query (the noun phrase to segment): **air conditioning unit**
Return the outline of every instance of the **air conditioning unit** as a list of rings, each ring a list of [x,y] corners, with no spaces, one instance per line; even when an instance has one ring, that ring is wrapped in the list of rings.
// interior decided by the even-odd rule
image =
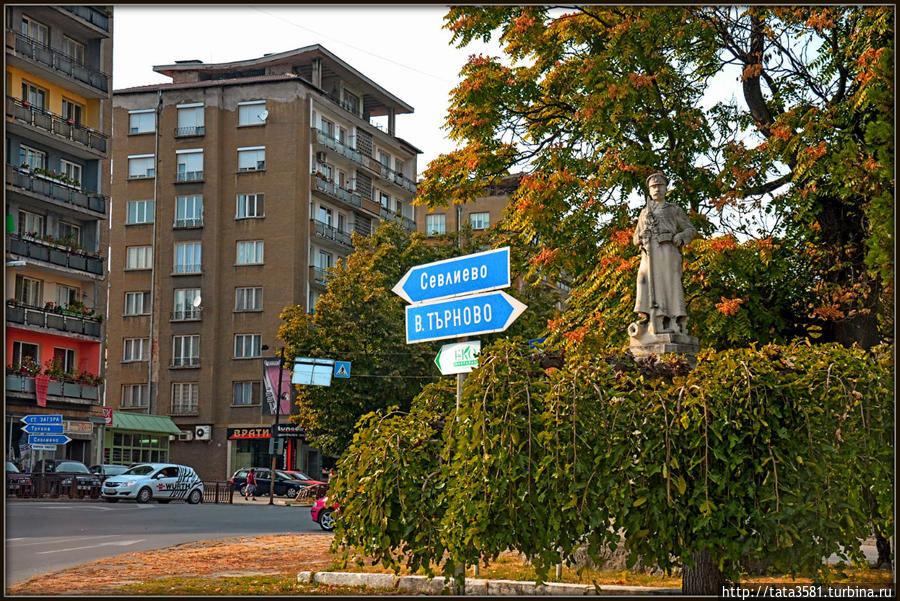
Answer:
[[[189,431],[181,431],[178,435],[177,437],[179,441],[189,441],[193,440],[193,436],[194,436],[193,432]]]
[[[194,439],[199,440],[207,441],[211,439],[211,425],[199,425],[194,427]]]
[[[327,154],[322,151],[320,151],[316,153],[316,158],[317,162],[321,163],[325,163],[327,158]]]

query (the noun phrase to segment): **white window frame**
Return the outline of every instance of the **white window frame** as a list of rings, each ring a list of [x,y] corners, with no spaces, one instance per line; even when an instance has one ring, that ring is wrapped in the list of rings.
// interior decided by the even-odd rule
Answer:
[[[234,334],[234,359],[244,359],[259,358],[261,355],[261,334]]]
[[[56,302],[57,306],[65,307],[78,300],[80,290],[75,287],[57,283],[56,286]]]
[[[68,121],[70,121],[75,125],[81,125],[83,121],[83,116],[85,112],[85,106],[68,98],[64,97],[62,99],[62,111],[61,116]]]
[[[122,385],[122,398],[120,403],[120,407],[125,408],[137,408],[149,406],[149,385],[145,383],[140,384],[126,384]]]
[[[469,213],[469,221],[473,230],[487,230],[490,226],[490,213],[488,212]]]
[[[30,358],[40,366],[40,354],[41,346],[35,343],[26,341],[19,341],[17,340],[13,342],[12,365],[22,365],[22,363],[26,357],[32,357]],[[29,353],[33,350],[34,351],[33,355]]]
[[[151,269],[153,263],[152,246],[145,245],[139,246],[130,246],[126,247],[126,253],[125,270],[144,270]]]
[[[16,300],[25,305],[36,307],[41,307],[44,305],[43,292],[43,280],[16,274]]]
[[[37,21],[31,17],[26,15],[22,15],[21,26],[21,33],[29,38],[37,41],[48,47],[49,45],[49,30],[47,26],[42,23]]]
[[[188,414],[197,413],[199,401],[199,383],[195,382],[172,382],[171,409],[171,414]]]
[[[430,214],[426,216],[426,235],[428,236],[441,235],[446,233],[446,214]]]
[[[185,149],[183,150],[176,150],[176,182],[182,182],[203,181],[203,149]]]
[[[237,150],[237,158],[238,172],[247,172],[262,171],[266,169],[265,146],[255,146],[253,147],[239,147]]]
[[[319,207],[318,221],[330,227],[333,227],[334,217],[334,210],[327,206],[320,204]]]
[[[47,162],[47,153],[23,144],[20,144],[19,149],[19,165],[27,165],[27,168],[32,170],[37,169],[46,169],[48,165]]]
[[[232,406],[249,406],[260,405],[262,400],[262,388],[260,380],[254,380],[250,381],[233,381],[233,391]],[[237,394],[240,389],[240,395]],[[241,402],[238,402],[239,398]]]
[[[176,136],[204,135],[205,131],[205,110],[204,103],[200,102],[198,103],[187,103],[176,105],[177,115],[177,123]]]
[[[52,362],[55,366],[59,367],[66,373],[73,373],[77,368],[76,353],[75,349],[64,347],[54,346],[53,349]],[[62,355],[61,362],[57,365],[57,354]]]
[[[130,291],[125,293],[125,300],[123,312],[123,316],[130,316],[149,315],[150,311],[150,295],[149,291]]]
[[[64,35],[63,38],[63,52],[78,65],[85,66],[85,61],[86,47],[84,43],[78,41],[68,36]]]
[[[126,225],[130,225],[149,224],[154,222],[154,201],[152,200],[131,200],[127,201],[126,212]]]
[[[122,362],[135,362],[148,361],[150,352],[150,343],[149,338],[123,338],[123,355]]]
[[[44,236],[46,224],[46,219],[44,215],[39,214],[20,209],[19,212],[19,221],[18,226],[20,235],[29,235]]]
[[[262,193],[255,193],[253,194],[241,194],[237,195],[235,219],[242,219],[261,218],[265,217],[265,195]]]
[[[175,209],[175,220],[173,226],[175,228],[183,228],[202,227],[203,223],[203,195],[182,195],[176,196]]]
[[[192,335],[179,335],[173,336],[173,340],[172,367],[179,367],[198,366],[200,363],[200,356],[199,351],[200,337],[197,333]]]
[[[60,169],[62,174],[75,182],[71,184],[63,183],[65,185],[76,188],[80,188],[83,180],[82,176],[83,170],[81,165],[64,159],[60,159]]]
[[[156,131],[156,113],[155,109],[139,109],[129,111],[129,135],[136,134],[150,133]]]
[[[155,154],[143,154],[139,155],[128,155],[128,179],[149,179],[155,177]]]
[[[262,113],[266,111],[266,100],[253,100],[251,101],[242,101],[237,103],[238,109],[238,126],[241,127],[266,125],[266,119],[261,117]]]
[[[175,243],[174,247],[173,268],[173,274],[196,274],[202,272],[202,242],[195,240]],[[190,258],[190,262],[186,261]]]
[[[199,306],[194,306],[195,299],[201,297],[201,288],[179,288],[173,290],[173,321],[179,321],[199,319],[201,312]]]
[[[260,285],[256,287],[239,287],[235,289],[235,299],[234,312],[257,312],[263,310],[263,304],[262,297],[263,289]]]
[[[260,265],[264,263],[264,240],[244,240],[236,242],[236,254],[235,265]]]

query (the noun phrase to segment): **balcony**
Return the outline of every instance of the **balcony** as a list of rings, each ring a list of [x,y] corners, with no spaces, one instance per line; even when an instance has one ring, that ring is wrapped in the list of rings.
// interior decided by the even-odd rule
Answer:
[[[81,209],[85,209],[98,214],[98,216],[105,217],[106,197],[96,193],[78,189],[44,176],[35,176],[29,171],[6,165],[6,185],[32,194],[43,200],[50,200],[60,202]]]
[[[362,154],[339,140],[330,136],[318,128],[313,127],[312,132],[316,143],[337,153],[363,166],[367,166],[363,161]]]
[[[179,172],[176,175],[176,183],[202,182],[204,178],[204,173],[201,169],[201,171],[197,171]]]
[[[350,234],[337,229],[319,220],[311,219],[314,225],[313,232],[315,237],[326,240],[333,241],[349,249],[353,248]]]
[[[109,21],[109,16],[96,8],[88,6],[74,6],[64,5],[59,7],[72,13],[95,26],[107,32],[110,32]]]
[[[90,88],[95,96],[98,90],[105,97],[109,91],[109,79],[108,75],[81,65],[71,57],[61,51],[50,48],[38,41],[13,30],[8,29],[8,36],[15,36],[14,46],[16,55],[49,68],[55,74],[60,74],[79,82]]]
[[[194,368],[200,366],[200,357],[174,357],[170,365],[170,368]]]
[[[63,333],[81,335],[99,339],[101,335],[101,324],[102,318],[98,316],[78,315],[76,311],[57,308],[52,309],[35,307],[8,300],[6,308],[6,317],[7,323],[34,326],[56,330]]]
[[[326,269],[311,265],[309,268],[310,272],[309,280],[310,284],[324,289],[326,287],[328,280],[333,276]]]
[[[197,125],[193,126],[178,127],[174,131],[174,136],[177,138],[182,137],[203,136],[205,133],[205,125]]]
[[[51,400],[73,403],[90,405],[99,404],[99,385],[66,380],[51,379],[48,384],[47,397]],[[36,404],[35,381],[34,375],[7,372],[5,388],[7,395],[34,399]]]
[[[387,220],[394,220],[399,218],[403,227],[409,231],[412,232],[416,231],[416,224],[414,220],[402,215],[383,206],[382,206],[379,213],[382,219]]]
[[[11,254],[86,273],[95,276],[103,276],[103,259],[98,255],[90,254],[80,251],[68,250],[55,245],[33,239],[29,236],[21,236],[9,233],[7,249]]]
[[[315,190],[333,199],[337,200],[354,207],[361,208],[362,204],[362,197],[358,193],[342,188],[334,183],[327,180],[322,177],[317,173],[313,173],[313,184]]]
[[[81,151],[87,151],[88,155],[82,158],[93,158],[97,156],[105,156],[107,152],[107,136],[92,129],[76,123],[61,116],[36,107],[12,97],[6,96],[6,115],[13,119],[13,124],[19,123],[38,130],[42,133],[50,134],[51,142],[57,141],[75,144]]]
[[[390,168],[383,164],[377,162],[373,159],[371,159],[372,167],[373,168],[380,173],[381,178],[399,187],[408,192],[416,193],[417,188],[416,183],[411,180],[402,174]]]
[[[189,308],[174,310],[170,315],[170,321],[197,321],[201,320],[202,312],[202,307],[189,307]]]

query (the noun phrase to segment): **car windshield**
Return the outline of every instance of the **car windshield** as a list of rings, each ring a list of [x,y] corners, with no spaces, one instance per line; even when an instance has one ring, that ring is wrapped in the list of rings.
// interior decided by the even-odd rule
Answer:
[[[90,473],[90,470],[83,464],[79,462],[69,462],[65,461],[59,463],[54,471],[58,472],[81,473]]]
[[[291,471],[289,476],[291,479],[306,480],[311,480],[312,478],[301,472],[297,471]]]
[[[154,471],[153,466],[144,464],[132,467],[125,471],[122,475],[145,475],[149,474]]]

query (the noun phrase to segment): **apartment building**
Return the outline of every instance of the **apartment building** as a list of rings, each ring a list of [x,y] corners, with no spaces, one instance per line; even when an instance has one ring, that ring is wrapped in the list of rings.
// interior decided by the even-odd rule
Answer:
[[[112,8],[100,6],[21,6],[6,6],[6,140],[5,193],[6,231],[6,336],[5,433],[7,458],[27,467],[37,458],[71,458],[90,464],[102,460],[105,419],[103,409],[103,346],[107,293],[106,262],[110,136],[111,126]],[[65,445],[31,446],[20,418],[30,414],[62,415],[64,433],[72,440]]]
[[[170,444],[170,459],[191,465],[205,478],[227,478],[240,467],[270,465],[272,411],[264,397],[263,358],[278,356],[281,344],[277,336],[282,308],[297,304],[312,312],[329,276],[328,268],[353,251],[350,233],[370,234],[381,219],[398,219],[413,231],[417,149],[396,135],[396,115],[413,112],[411,107],[320,45],[250,59],[213,65],[190,59],[153,68],[173,81],[113,92],[114,145],[111,226],[109,357],[109,402],[116,411],[170,417],[181,431]],[[280,420],[286,443],[277,465],[318,475],[322,460],[283,415]]]
[[[470,202],[442,208],[418,211],[416,218],[416,230],[428,236],[442,235],[451,232],[457,232],[466,224],[471,225],[474,235],[478,235],[503,220],[503,212],[510,200],[510,196],[517,190],[522,173],[506,176],[487,186],[484,195]]]

